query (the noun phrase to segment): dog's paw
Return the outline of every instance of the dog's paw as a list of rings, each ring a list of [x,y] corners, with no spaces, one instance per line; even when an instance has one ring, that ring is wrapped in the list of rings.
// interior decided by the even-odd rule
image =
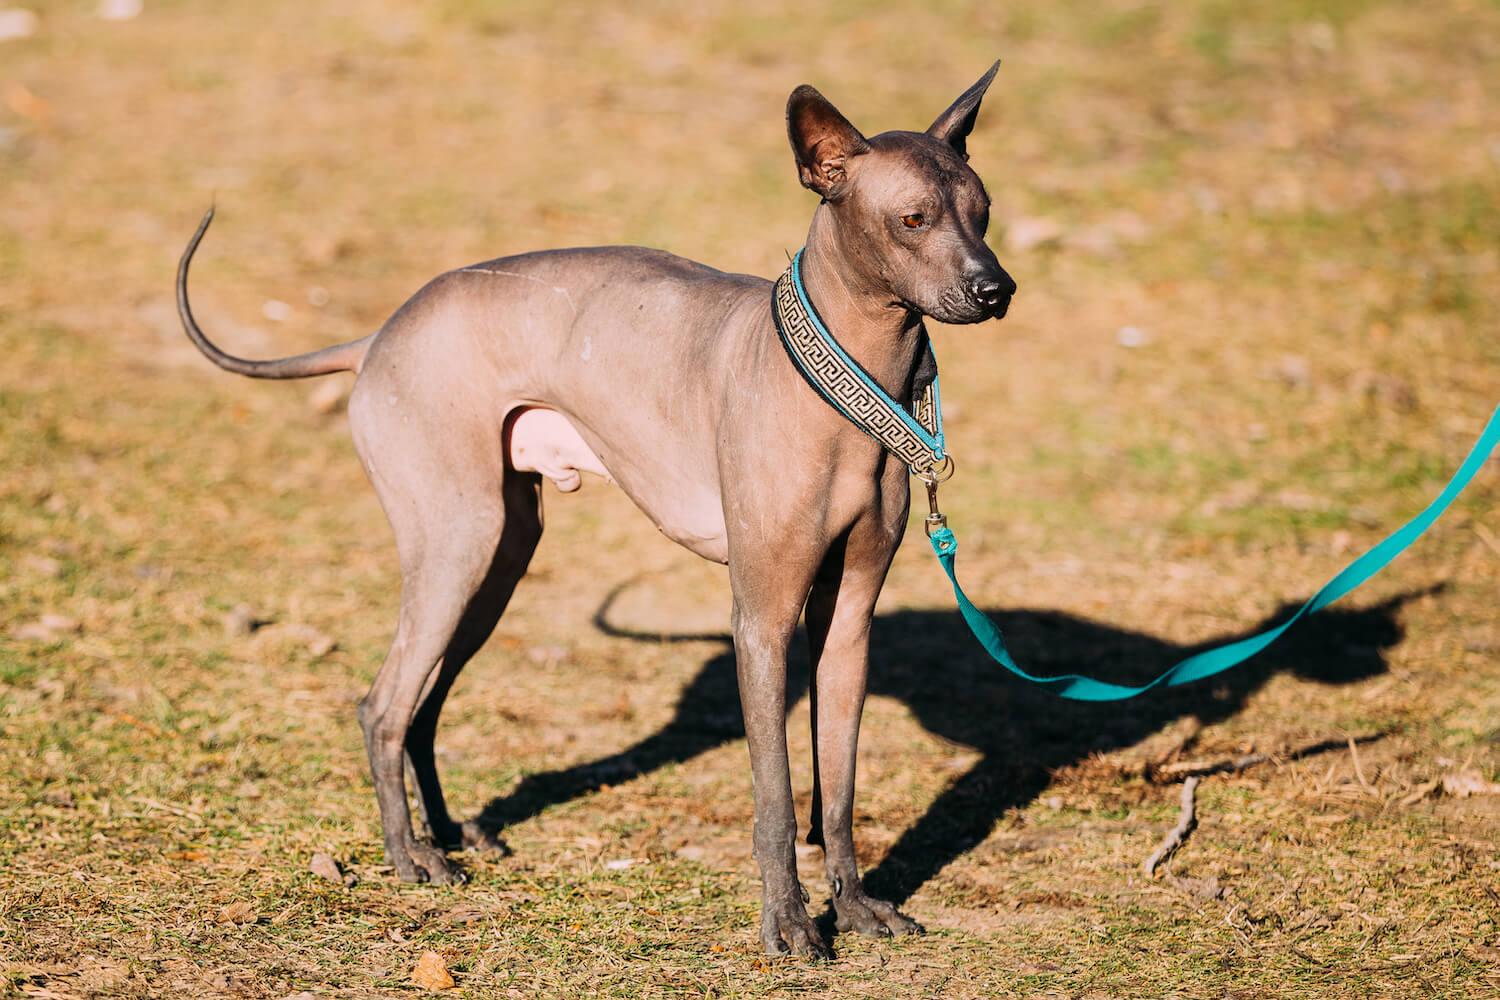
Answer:
[[[388,851],[388,860],[395,868],[401,881],[438,885],[461,884],[468,882],[468,876],[461,868],[448,861],[443,851],[438,848],[414,842],[397,851]]]
[[[482,852],[494,852],[508,857],[513,853],[506,843],[489,830],[476,821],[465,821],[461,826],[460,845],[464,850]]]
[[[813,920],[808,915],[804,905],[799,900],[783,906],[765,909],[762,915],[761,938],[767,954],[773,956],[791,953],[812,961],[827,961],[833,959],[833,954]]]
[[[865,936],[885,937],[926,933],[922,925],[900,913],[892,903],[870,897],[858,887],[835,899],[836,928],[840,933],[852,931]]]

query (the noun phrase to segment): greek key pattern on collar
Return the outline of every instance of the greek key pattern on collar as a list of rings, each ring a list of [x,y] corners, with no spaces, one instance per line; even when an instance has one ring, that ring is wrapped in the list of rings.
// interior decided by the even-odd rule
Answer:
[[[803,307],[793,286],[791,271],[789,267],[775,283],[774,310],[777,330],[783,345],[802,375],[819,394],[853,423],[913,469],[925,470],[933,465],[935,454],[870,387],[849,361],[836,352],[818,331],[816,323]],[[914,406],[914,415],[931,434],[936,432],[936,408],[932,387],[928,386]]]

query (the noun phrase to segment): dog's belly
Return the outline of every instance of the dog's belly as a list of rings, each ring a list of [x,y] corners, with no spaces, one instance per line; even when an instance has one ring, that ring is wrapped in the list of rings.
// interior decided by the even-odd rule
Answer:
[[[615,478],[565,415],[542,405],[518,409],[508,420],[503,440],[508,464],[518,471],[537,473],[551,480],[561,492],[575,492],[581,487],[583,471],[593,474],[614,485]],[[680,496],[666,511],[656,497],[643,495],[626,484],[627,493],[667,536],[700,556],[720,563],[727,562],[727,544],[721,505],[716,498],[703,497],[700,502],[684,501]]]

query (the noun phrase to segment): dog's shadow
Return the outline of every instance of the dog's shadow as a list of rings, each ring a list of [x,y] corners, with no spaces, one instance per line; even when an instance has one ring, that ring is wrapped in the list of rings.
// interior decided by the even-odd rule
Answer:
[[[1263,654],[1218,677],[1182,687],[1156,690],[1129,701],[1098,704],[1065,701],[1006,674],[977,644],[956,611],[906,611],[876,616],[871,643],[870,693],[900,699],[930,733],[977,750],[982,758],[940,794],[864,879],[872,894],[901,904],[950,862],[982,842],[1005,811],[1028,804],[1048,786],[1054,772],[1097,753],[1132,746],[1179,718],[1195,715],[1205,726],[1232,716],[1274,675],[1284,673],[1327,685],[1355,683],[1386,671],[1385,653],[1403,638],[1397,615],[1402,605],[1431,591],[1404,594],[1368,609],[1326,610],[1299,624]],[[744,736],[733,656],[727,636],[669,636],[666,641],[720,639],[726,649],[708,660],[683,693],[672,720],[656,733],[617,753],[566,769],[529,775],[509,794],[492,800],[481,813],[480,824],[497,831],[565,801],[693,757]],[[1018,662],[1035,674],[1085,673],[1122,684],[1139,684],[1192,653],[1259,632],[1288,618],[1297,605],[1287,605],[1251,629],[1196,646],[1184,646],[1052,610],[991,611]],[[806,694],[809,676],[805,645],[799,633],[789,660],[788,705]],[[632,633],[606,624],[608,601],[594,619],[605,632],[659,643],[661,635]]]

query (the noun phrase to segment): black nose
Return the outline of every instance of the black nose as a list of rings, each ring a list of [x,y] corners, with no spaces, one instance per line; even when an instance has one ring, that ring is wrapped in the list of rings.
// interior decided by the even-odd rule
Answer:
[[[1002,271],[998,277],[993,275],[984,275],[976,278],[971,282],[970,290],[976,302],[989,309],[996,309],[1006,304],[1017,289],[1015,281]]]

